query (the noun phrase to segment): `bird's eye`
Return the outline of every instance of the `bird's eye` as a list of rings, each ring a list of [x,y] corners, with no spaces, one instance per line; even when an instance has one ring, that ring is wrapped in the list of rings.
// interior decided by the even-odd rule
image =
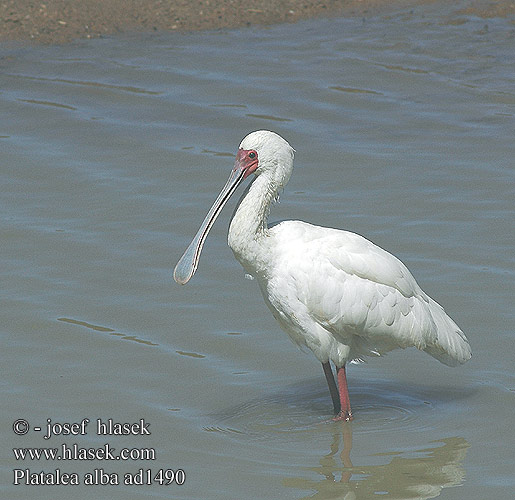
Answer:
[[[250,152],[248,155],[249,158],[251,159],[255,159],[256,157],[256,153],[254,152]]]

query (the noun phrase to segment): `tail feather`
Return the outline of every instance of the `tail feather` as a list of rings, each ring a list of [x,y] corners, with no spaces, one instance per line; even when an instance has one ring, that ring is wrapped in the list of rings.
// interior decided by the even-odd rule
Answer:
[[[456,323],[447,315],[442,307],[430,298],[431,314],[437,330],[437,337],[436,341],[426,346],[423,350],[441,362],[449,366],[456,366],[464,363],[470,359],[472,354],[468,340]]]

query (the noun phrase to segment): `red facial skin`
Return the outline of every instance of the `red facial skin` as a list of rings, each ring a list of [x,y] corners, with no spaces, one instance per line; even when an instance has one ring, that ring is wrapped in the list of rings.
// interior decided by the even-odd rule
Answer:
[[[250,175],[255,172],[258,167],[258,153],[254,150],[247,150],[239,149],[236,158],[236,164],[238,168],[244,171],[244,179]]]

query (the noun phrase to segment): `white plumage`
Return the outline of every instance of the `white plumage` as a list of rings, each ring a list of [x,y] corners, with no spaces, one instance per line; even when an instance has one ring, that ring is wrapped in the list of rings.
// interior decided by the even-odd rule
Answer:
[[[309,348],[322,363],[338,418],[348,420],[352,418],[347,390],[345,362],[383,354],[395,348],[415,347],[428,353],[443,363],[453,366],[463,363],[472,357],[470,347],[464,334],[438,303],[424,293],[404,264],[394,256],[355,233],[312,225],[301,221],[285,221],[269,227],[267,221],[271,203],[292,173],[294,151],[286,141],[271,131],[258,131],[250,134],[240,144],[235,166],[229,179],[195,237],[176,267],[174,277],[180,283],[186,283],[195,272],[202,247],[209,230],[224,204],[240,183],[253,172],[255,177],[243,196],[230,224],[228,242],[235,256],[249,274],[257,280],[266,303],[281,326],[295,343]],[[329,361],[336,365],[340,387],[337,391]]]

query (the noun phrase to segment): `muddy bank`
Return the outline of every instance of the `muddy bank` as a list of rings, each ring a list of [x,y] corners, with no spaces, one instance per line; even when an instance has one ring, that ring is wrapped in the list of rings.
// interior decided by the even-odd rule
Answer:
[[[244,0],[45,0],[41,1],[27,0],[0,0],[0,40],[29,40],[40,43],[62,44],[78,38],[90,38],[130,31],[159,31],[163,30],[182,31],[223,28],[291,22],[318,16],[340,16],[371,15],[398,8],[407,8],[436,0],[258,0],[251,2]],[[461,7],[461,15],[479,15],[485,17],[511,15],[515,13],[515,3],[511,1],[498,2],[472,1]]]

